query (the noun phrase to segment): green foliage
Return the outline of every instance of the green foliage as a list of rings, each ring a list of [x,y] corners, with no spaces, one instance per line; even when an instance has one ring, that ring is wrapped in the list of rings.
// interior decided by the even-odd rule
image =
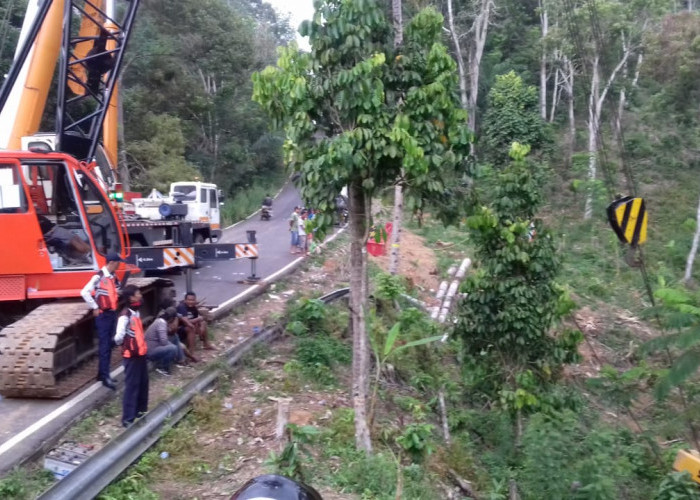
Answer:
[[[519,142],[538,150],[542,149],[548,142],[548,133],[546,124],[539,115],[537,89],[533,86],[527,86],[523,83],[522,78],[513,71],[506,74],[497,76],[495,82],[488,95],[488,107],[483,119],[482,142],[487,158],[500,166],[508,160],[506,153],[512,142]]]
[[[302,364],[312,366],[318,364],[322,364],[329,367],[332,367],[337,364],[348,364],[351,360],[351,352],[348,345],[334,338],[325,336],[313,338],[303,338],[299,340],[296,347],[295,356]]]
[[[329,424],[329,434],[332,441],[337,445],[344,448],[348,448],[353,445],[355,429],[354,424],[354,410],[347,408],[340,408],[335,411]]]
[[[201,175],[195,167],[185,161],[184,156],[186,142],[183,133],[179,119],[166,114],[156,115],[148,112],[143,119],[142,125],[149,139],[133,141],[128,145],[127,154],[135,158],[139,158],[139,169],[132,176],[132,188],[136,190],[147,190],[154,187],[163,193],[168,193],[170,182],[193,180],[199,179]]]
[[[655,311],[665,326],[671,329],[671,333],[651,340],[642,347],[642,352],[649,353],[660,351],[668,353],[671,365],[666,373],[659,378],[656,388],[657,397],[661,399],[665,398],[673,388],[681,386],[694,376],[700,366],[700,308],[696,306],[698,298],[685,290],[665,287],[657,289],[655,296],[660,300],[660,304]]]
[[[688,471],[682,472],[670,472],[661,482],[658,490],[653,500],[696,500],[700,499],[700,493],[697,484],[693,482]]]
[[[363,500],[396,500],[396,488],[399,470],[403,477],[403,498],[410,499],[422,499],[435,498],[436,491],[434,481],[424,467],[415,464],[399,467],[393,457],[385,453],[378,453],[372,456],[348,450],[344,450],[340,455],[342,462],[340,467],[330,477],[333,485],[344,492],[353,493]]]
[[[351,360],[351,350],[348,345],[332,337],[325,336],[310,338],[301,338],[297,343],[295,354],[295,360],[286,364],[285,369],[288,373],[297,371],[308,381],[321,386],[329,386],[335,384],[336,380],[332,369],[337,365],[347,365]]]
[[[149,489],[149,478],[151,474],[156,466],[158,455],[153,450],[143,455],[137,463],[122,473],[118,479],[103,490],[97,498],[100,500],[124,500],[133,498],[137,498],[145,500],[156,500],[160,497]]]
[[[30,473],[20,470],[15,470],[0,480],[0,498],[15,499],[20,500],[36,498],[42,492],[55,482],[55,478],[51,472],[45,469],[40,469]]]
[[[251,184],[246,183],[244,190],[239,190],[236,194],[225,199],[221,212],[226,224],[231,224],[243,220],[252,213],[260,209],[261,201],[267,193],[274,193],[285,180],[281,170],[277,175],[271,174],[264,179],[255,181]]]
[[[624,497],[631,498],[650,498],[652,484],[660,475],[647,446],[634,434],[625,430],[613,430],[601,425],[592,427],[572,412],[564,412],[551,416],[536,414],[531,418],[523,436],[523,464],[517,475],[518,486],[522,489],[524,499],[554,498],[601,499]]]
[[[315,441],[320,433],[318,429],[312,426],[298,426],[294,424],[287,424],[286,430],[288,441],[283,450],[279,454],[271,450],[269,457],[264,464],[270,467],[273,473],[282,475],[293,479],[304,480],[304,466],[303,468],[304,456],[308,459],[313,459],[308,446]]]
[[[284,364],[284,371],[292,376],[292,380],[300,378],[316,387],[330,387],[336,385],[337,380],[331,368],[323,363],[307,364],[303,364],[297,360],[292,360]],[[298,387],[294,388],[292,384],[288,389],[299,389]]]
[[[641,363],[640,365],[621,372],[612,366],[606,365],[601,368],[599,378],[592,378],[588,380],[589,386],[600,391],[603,398],[621,409],[631,412],[633,403],[640,394],[646,387],[649,380],[652,375],[652,371],[647,367],[645,363]]]
[[[434,426],[430,424],[420,423],[413,423],[406,426],[400,436],[395,439],[398,445],[411,456],[413,462],[420,463],[435,450],[432,444],[432,434]]]
[[[267,124],[262,111],[251,100],[250,73],[274,60],[275,43],[289,41],[289,24],[279,19],[272,8],[260,2],[232,2],[220,0],[184,0],[176,4],[162,0],[154,0],[143,5],[136,20],[123,74],[124,127],[129,168],[137,188],[141,189],[161,186],[172,179],[185,180],[195,175],[220,185],[230,196],[282,170],[280,138],[267,134]]]
[[[304,336],[317,333],[323,330],[323,323],[326,318],[326,307],[324,303],[317,299],[301,298],[289,312],[289,321],[286,327],[287,330],[297,336]]]
[[[576,346],[582,337],[569,331],[559,336],[550,335],[550,330],[558,314],[569,309],[570,300],[555,283],[559,266],[553,239],[535,216],[541,197],[538,182],[537,165],[528,163],[523,159],[529,148],[523,148],[516,143],[511,149],[512,162],[497,175],[495,196],[491,208],[483,207],[467,219],[480,267],[466,280],[462,289],[468,296],[460,303],[459,318],[456,333],[462,337],[466,365],[470,374],[469,384],[488,400],[499,399],[508,410],[535,410],[543,405],[543,391],[556,380],[562,364],[577,360]]]
[[[317,3],[313,21],[303,23],[301,33],[310,37],[311,54],[300,53],[294,46],[281,50],[277,68],[269,67],[254,76],[254,98],[271,116],[275,125],[284,128],[287,138],[285,150],[292,168],[299,171],[302,196],[323,212],[318,218],[320,231],[330,223],[334,198],[344,185],[355,185],[370,197],[395,179],[402,170],[408,191],[406,205],[416,209],[428,192],[437,195],[444,191],[440,172],[458,165],[468,143],[464,126],[464,113],[460,110],[454,91],[456,87],[455,65],[440,39],[441,16],[431,9],[419,13],[407,26],[401,53],[395,54],[390,42],[389,26],[379,5],[373,0],[358,2],[331,0]]]
[[[403,278],[399,275],[392,275],[388,273],[380,273],[375,276],[375,296],[380,299],[393,301],[399,298],[401,294],[406,292],[403,282]]]

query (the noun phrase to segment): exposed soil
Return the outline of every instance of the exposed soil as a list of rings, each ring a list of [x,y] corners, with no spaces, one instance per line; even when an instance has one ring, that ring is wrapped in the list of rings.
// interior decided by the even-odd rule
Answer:
[[[424,238],[406,230],[402,230],[401,235],[400,247],[401,251],[398,274],[405,277],[409,290],[414,291],[422,300],[430,302],[439,284],[439,275],[436,256],[434,250],[426,245]],[[388,254],[377,257],[370,256],[384,271],[388,271],[390,259],[390,250],[386,250]]]

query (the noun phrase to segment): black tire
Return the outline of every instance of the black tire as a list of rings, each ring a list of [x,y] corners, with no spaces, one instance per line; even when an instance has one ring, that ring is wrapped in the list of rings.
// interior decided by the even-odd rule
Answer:
[[[193,237],[193,243],[196,244],[203,244],[205,243],[205,239],[203,234],[201,233],[196,233]],[[191,267],[194,269],[198,269],[202,266],[195,259],[195,264]]]

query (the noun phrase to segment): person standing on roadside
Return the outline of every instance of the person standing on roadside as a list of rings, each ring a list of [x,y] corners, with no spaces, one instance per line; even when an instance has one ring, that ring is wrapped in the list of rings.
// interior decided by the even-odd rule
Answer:
[[[98,354],[99,358],[97,379],[106,387],[116,391],[116,385],[110,374],[110,367],[111,349],[113,345],[112,337],[115,331],[117,320],[118,297],[119,281],[115,274],[120,262],[125,262],[117,253],[112,252],[107,255],[105,266],[92,277],[81,291],[81,295],[93,311],[98,338]]]
[[[300,208],[296,205],[290,216],[289,221],[289,229],[291,237],[291,243],[290,253],[293,254],[299,253],[298,247],[299,245],[299,234],[298,230],[299,224],[299,214]]]
[[[149,380],[148,376],[147,345],[139,310],[141,305],[142,296],[137,286],[133,285],[128,285],[124,288],[123,295],[126,304],[117,322],[116,334],[114,340],[117,345],[122,345],[122,352],[125,377],[125,385],[123,397],[123,406],[122,423],[125,428],[130,427],[136,418],[142,417],[148,411]]]
[[[308,242],[306,228],[307,210],[302,210],[301,214],[298,220],[298,243],[299,253],[308,254]]]

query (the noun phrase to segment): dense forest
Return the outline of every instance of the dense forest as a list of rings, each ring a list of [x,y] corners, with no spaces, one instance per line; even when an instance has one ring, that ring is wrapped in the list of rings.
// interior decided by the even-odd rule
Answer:
[[[127,165],[131,189],[149,192],[151,187],[166,188],[171,181],[197,177],[217,183],[229,194],[234,194],[272,177],[280,181],[282,170],[279,136],[271,135],[266,119],[251,99],[251,73],[275,61],[277,46],[287,44],[295,36],[287,20],[277,14],[270,5],[260,1],[208,0],[203,2],[176,2],[142,1],[139,9],[133,34],[128,47],[122,76],[123,138],[121,161]],[[0,67],[6,72],[14,53],[26,5],[24,0],[3,0],[0,4],[2,27],[0,34]],[[53,130],[52,91],[43,124],[45,130]]]
[[[457,478],[467,478],[462,493],[490,498],[700,498],[700,488],[671,467],[677,449],[700,448],[700,379],[700,317],[694,260],[700,238],[700,14],[691,0],[446,0],[440,3],[360,0],[317,1],[317,18],[301,27],[311,41],[311,53],[297,52],[293,28],[265,3],[216,0],[144,0],[123,77],[124,158],[137,190],[194,175],[219,183],[232,197],[284,175],[283,154],[299,173],[303,195],[324,211],[341,186],[349,185],[351,210],[353,321],[353,334],[366,330],[367,263],[358,256],[370,222],[364,208],[376,197],[392,200],[405,196],[405,217],[430,221],[416,230],[449,232],[437,220],[464,235],[476,268],[465,284],[449,346],[440,359],[424,345],[394,363],[426,401],[408,405],[412,415],[398,442],[412,464],[423,464],[441,435],[437,430],[440,398],[452,443],[440,448],[442,468]],[[606,206],[621,195],[644,197],[648,211],[648,241],[639,247],[621,243],[607,225]],[[22,1],[1,0],[0,64],[7,69],[21,23]],[[405,312],[394,318],[412,341],[439,328]],[[355,425],[355,445],[369,455],[380,448],[370,414],[369,425]],[[369,363],[353,365],[353,396],[367,390]],[[375,295],[395,300],[398,285],[385,276]],[[395,463],[378,455],[363,464],[391,469]],[[386,323],[387,354],[399,332]],[[406,466],[406,492],[410,474],[431,480]],[[355,422],[364,418],[356,402]],[[370,349],[360,342],[354,353]]]

